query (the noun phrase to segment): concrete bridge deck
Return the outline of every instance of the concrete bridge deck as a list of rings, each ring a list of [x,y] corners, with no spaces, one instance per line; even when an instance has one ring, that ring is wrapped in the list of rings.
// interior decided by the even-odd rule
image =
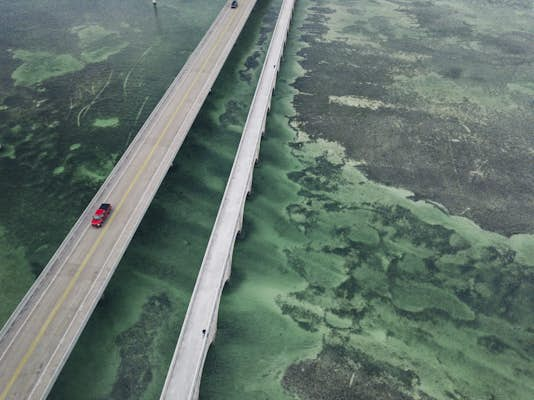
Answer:
[[[199,273],[160,399],[165,400],[198,400],[202,372],[208,349],[215,336],[220,298],[225,282],[229,279],[235,238],[241,229],[246,198],[251,189],[253,170],[259,154],[261,137],[265,129],[265,124],[290,23],[295,0],[284,0],[272,38],[259,81],[247,119],[241,140]]]
[[[160,102],[145,123],[131,144],[38,278],[0,332],[0,400],[34,400],[46,397],[102,294],[184,139],[255,4],[255,0],[240,0],[238,8],[232,9],[227,2]],[[91,216],[101,202],[112,203],[114,210],[102,229],[95,229],[90,226]]]

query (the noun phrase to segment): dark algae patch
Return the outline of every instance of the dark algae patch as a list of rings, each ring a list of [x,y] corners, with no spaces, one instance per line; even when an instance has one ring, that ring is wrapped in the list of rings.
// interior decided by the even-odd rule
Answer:
[[[367,176],[380,182],[409,189],[419,197],[432,199],[444,205],[451,213],[468,216],[484,228],[507,235],[534,232],[534,149],[534,108],[534,68],[534,17],[531,4],[520,2],[441,2],[368,1],[352,3],[314,1],[302,30],[301,38],[307,44],[299,53],[307,73],[296,80],[295,87],[300,90],[295,99],[298,123],[310,136],[336,140],[343,144],[349,156],[359,161]]]
[[[169,299],[164,292],[162,295],[151,296],[143,307],[141,315],[138,321],[130,328],[118,335],[116,342],[119,348],[121,359],[118,376],[111,393],[111,398],[122,399],[133,399],[140,398],[140,394],[146,391],[148,384],[152,381],[153,375],[150,366],[149,353],[154,351],[154,347],[161,325],[169,318],[171,310],[171,304]]]
[[[325,399],[348,400],[374,400],[378,399],[391,400],[410,400],[416,398],[422,400],[433,400],[433,398],[421,393],[414,394],[414,387],[417,382],[417,377],[412,372],[393,368],[384,363],[377,363],[370,360],[363,353],[355,351],[349,352],[343,346],[327,345],[321,352],[315,360],[308,360],[297,363],[288,368],[282,382],[287,389],[298,394],[299,398],[305,400],[321,400]]]

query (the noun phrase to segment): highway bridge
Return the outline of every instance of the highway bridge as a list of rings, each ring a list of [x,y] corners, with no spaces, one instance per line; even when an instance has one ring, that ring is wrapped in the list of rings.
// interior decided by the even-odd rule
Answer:
[[[239,7],[233,9],[226,4],[142,128],[47,265],[0,332],[0,400],[34,400],[46,397],[102,294],[182,143],[255,4],[255,0],[239,0]],[[103,228],[95,229],[90,226],[91,216],[101,202],[113,203],[114,210]]]
[[[265,130],[266,118],[275,84],[289,28],[295,0],[284,0],[282,6],[247,119],[239,146],[223,197],[209,241],[172,360],[160,400],[198,400],[202,372],[208,349],[216,334],[218,312],[221,294],[225,283],[230,277],[232,257],[235,239],[242,227],[244,208],[247,196],[251,189],[254,165],[259,155],[261,138]]]

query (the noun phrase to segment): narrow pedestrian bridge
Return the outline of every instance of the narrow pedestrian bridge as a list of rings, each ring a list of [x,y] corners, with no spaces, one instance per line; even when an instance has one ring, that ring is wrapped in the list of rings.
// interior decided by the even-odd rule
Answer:
[[[0,400],[29,400],[46,398],[100,298],[173,161],[211,88],[255,5],[256,0],[239,0],[239,6],[233,9],[229,3],[224,6],[203,38],[106,180],[77,221],[43,271],[0,331]],[[241,227],[246,196],[251,186],[254,163],[258,156],[260,142],[292,13],[294,0],[284,0],[269,50],[236,158],[194,291],[161,399],[197,399],[202,369],[208,348],[215,335],[219,301],[224,283],[229,277],[235,236]],[[113,211],[101,229],[90,227],[91,216],[101,203],[112,203]]]

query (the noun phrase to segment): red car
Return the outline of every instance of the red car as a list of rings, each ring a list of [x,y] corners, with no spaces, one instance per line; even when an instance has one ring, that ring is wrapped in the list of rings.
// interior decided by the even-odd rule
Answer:
[[[98,228],[102,226],[105,221],[109,216],[111,212],[112,208],[111,204],[107,203],[102,203],[98,209],[96,211],[92,219],[92,226]]]

